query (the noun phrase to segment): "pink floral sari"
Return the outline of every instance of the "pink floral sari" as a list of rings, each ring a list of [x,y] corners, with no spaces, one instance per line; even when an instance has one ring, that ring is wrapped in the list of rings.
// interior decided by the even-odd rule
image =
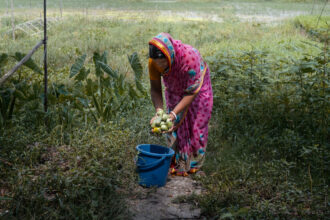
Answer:
[[[179,40],[174,40],[168,33],[161,33],[148,42],[159,48],[165,55],[170,63],[168,73],[162,75],[164,86],[165,84],[165,94],[167,109],[168,112],[172,111],[185,95],[197,94],[191,105],[187,107],[184,111],[178,114],[176,122],[177,130],[168,135],[168,145],[175,150],[175,156],[172,161],[171,172],[178,175],[188,175],[187,173],[193,173],[202,166],[205,156],[208,134],[208,123],[210,119],[213,105],[213,95],[210,77],[210,72],[208,66],[203,60],[200,54],[196,49],[189,45],[181,43]]]

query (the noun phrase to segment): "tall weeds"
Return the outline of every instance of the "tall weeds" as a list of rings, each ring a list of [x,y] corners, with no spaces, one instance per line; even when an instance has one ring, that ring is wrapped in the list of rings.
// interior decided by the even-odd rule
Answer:
[[[314,56],[306,55],[298,59],[285,60],[278,57],[270,57],[267,52],[253,50],[248,52],[232,51],[209,58],[209,62],[213,70],[212,77],[215,109],[213,119],[213,130],[210,135],[209,153],[210,157],[206,166],[210,176],[204,181],[210,192],[199,200],[207,214],[224,218],[245,218],[249,217],[266,218],[291,218],[298,216],[305,218],[322,218],[328,214],[327,193],[328,189],[330,169],[329,159],[330,155],[328,140],[327,126],[329,119],[326,113],[330,109],[329,101],[325,94],[329,92],[328,85],[328,61],[329,51],[326,47],[319,49],[319,54]]]

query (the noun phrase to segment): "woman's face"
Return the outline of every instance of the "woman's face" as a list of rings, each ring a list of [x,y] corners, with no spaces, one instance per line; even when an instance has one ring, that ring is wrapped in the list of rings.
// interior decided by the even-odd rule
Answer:
[[[166,71],[165,70],[169,67],[168,62],[166,58],[156,58],[158,59],[153,59],[153,61],[156,65],[157,66],[157,70],[162,73]]]

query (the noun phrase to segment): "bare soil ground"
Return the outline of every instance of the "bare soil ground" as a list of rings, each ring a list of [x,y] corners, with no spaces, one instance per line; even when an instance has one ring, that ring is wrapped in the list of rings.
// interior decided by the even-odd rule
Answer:
[[[135,189],[134,196],[130,197],[128,202],[130,207],[130,210],[133,214],[133,220],[140,220],[173,219],[205,219],[201,214],[201,210],[193,204],[178,201],[180,197],[185,196],[193,195],[194,194],[199,195],[205,191],[203,189],[198,181],[194,180],[190,177],[168,176],[167,184],[163,187],[157,188],[146,188],[139,186]]]

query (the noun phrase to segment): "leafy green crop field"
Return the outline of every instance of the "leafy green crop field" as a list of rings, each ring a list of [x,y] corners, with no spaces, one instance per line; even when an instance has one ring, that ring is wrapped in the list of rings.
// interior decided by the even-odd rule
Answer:
[[[39,49],[28,63],[17,71],[0,89],[0,218],[11,219],[128,219],[132,217],[125,200],[137,183],[134,161],[136,145],[143,143],[165,144],[165,138],[150,135],[149,121],[154,112],[150,98],[147,64],[148,54],[148,40],[160,32],[169,32],[173,37],[197,48],[210,66],[214,96],[214,106],[204,169],[206,177],[192,177],[201,181],[207,192],[200,196],[193,196],[183,199],[201,208],[204,216],[209,219],[326,219],[330,217],[328,196],[330,180],[329,121],[329,7],[324,1],[182,1],[161,2],[130,0],[114,1],[94,0],[93,4],[87,1],[63,1],[63,18],[50,26],[48,32],[49,100],[48,113],[43,112],[43,76],[40,72],[43,65],[43,50]],[[0,77],[4,74],[42,38],[42,34],[31,35],[16,29],[14,41],[10,32],[12,22],[7,10],[7,0],[0,0]],[[23,23],[40,17],[41,1],[16,0],[14,24],[18,26]],[[59,1],[49,1],[49,17],[59,17]]]

